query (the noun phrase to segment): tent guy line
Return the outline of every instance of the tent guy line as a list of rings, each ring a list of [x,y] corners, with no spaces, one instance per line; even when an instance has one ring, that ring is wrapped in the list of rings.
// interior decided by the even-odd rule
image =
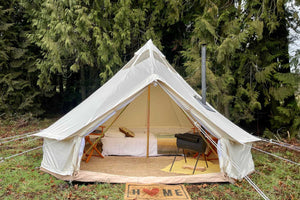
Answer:
[[[53,141],[53,142],[46,145],[44,144],[37,147],[31,148],[33,149],[26,150],[22,152],[15,154],[5,157],[0,157],[0,164],[7,160],[8,160],[15,157],[23,155],[32,151],[37,150],[43,147],[47,147],[45,146],[50,145],[58,142],[60,141]],[[32,140],[29,141],[33,141],[39,139],[39,137],[37,137]]]
[[[228,157],[226,153],[225,155],[224,148],[221,144],[221,146],[217,145],[213,139],[212,139],[210,135],[208,135],[204,129],[196,122],[195,125],[208,140],[214,145],[217,149],[218,150],[222,152],[222,156],[224,156],[224,155],[230,159],[232,163],[234,168],[238,171],[241,171],[240,167],[229,157]],[[248,175],[247,175],[244,177],[253,188],[260,194],[263,199],[268,200],[270,200],[269,199],[259,187],[252,181]]]
[[[2,142],[0,142],[0,145],[12,142],[23,139],[31,137],[33,137],[33,134],[29,135],[28,135],[14,139]]]
[[[264,137],[260,137],[256,136],[259,138],[264,142],[273,144],[283,147],[288,148],[292,150],[294,150],[300,152],[300,147],[298,146],[293,145],[279,141],[277,142],[272,139],[262,138]]]
[[[253,149],[259,151],[268,155],[270,155],[282,160],[287,161],[285,162],[289,162],[296,165],[300,166],[300,163],[295,162],[285,158],[279,156],[275,154],[273,154],[269,152],[259,149],[255,147],[250,147]]]
[[[0,163],[2,163],[6,160],[8,160],[17,156],[19,156],[32,151],[39,149],[43,147],[43,145],[36,147],[22,152],[20,153],[15,154],[7,157],[2,158],[1,156],[0,161]]]
[[[28,132],[21,134],[19,134],[12,136],[0,138],[0,141],[3,140],[11,139],[19,137],[26,135],[34,134],[39,132],[43,130],[44,129],[39,129],[41,130],[31,131],[33,132]]]
[[[6,141],[4,142],[3,143],[9,142],[4,140],[12,139],[9,141],[14,141],[28,137],[32,136],[34,134],[39,132],[43,130],[42,128],[42,130],[38,130],[34,131],[21,134],[20,134],[13,136],[2,138],[0,138],[0,141]],[[2,143],[3,142],[0,142],[1,145]]]

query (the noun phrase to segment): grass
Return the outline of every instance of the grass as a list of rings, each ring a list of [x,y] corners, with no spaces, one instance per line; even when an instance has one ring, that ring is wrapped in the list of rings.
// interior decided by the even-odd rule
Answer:
[[[71,183],[59,180],[52,176],[39,170],[40,163],[42,159],[42,149],[38,149],[20,156],[18,156],[0,163],[0,199],[123,199],[125,184],[91,183],[93,184],[83,183]],[[298,165],[288,163],[257,151],[253,150],[252,153],[256,171],[249,176],[258,187],[271,199],[300,199],[300,174]],[[211,184],[207,183],[197,184],[185,184],[188,191],[192,199],[261,199],[259,195],[250,185],[245,179],[232,184]],[[0,120],[0,138],[7,137],[45,128],[56,119],[48,120],[34,120],[23,126],[19,126],[20,122],[16,121],[4,122]],[[41,139],[26,138],[14,142],[0,145],[0,157],[6,157],[43,144]],[[299,163],[300,159],[300,153],[280,147],[266,144],[261,142],[256,144],[256,147],[286,158]],[[299,142],[294,140],[289,142],[299,145]]]

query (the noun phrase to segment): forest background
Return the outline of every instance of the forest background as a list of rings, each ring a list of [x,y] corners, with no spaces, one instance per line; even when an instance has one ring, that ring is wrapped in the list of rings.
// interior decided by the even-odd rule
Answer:
[[[300,69],[299,65],[300,49],[296,49],[292,57],[289,53],[289,46],[295,38],[288,34],[290,29],[299,35],[300,15],[289,4],[299,5],[300,1],[282,0],[204,0],[200,1],[192,0],[103,0],[99,1],[83,0],[0,0],[0,115],[1,119],[44,117],[64,114],[84,100],[118,71],[148,39],[152,40],[166,56],[171,65],[180,73],[197,92],[201,95],[201,46],[205,44],[207,48],[207,100],[218,110],[231,120],[251,133],[271,137],[274,133],[279,136],[300,137]]]

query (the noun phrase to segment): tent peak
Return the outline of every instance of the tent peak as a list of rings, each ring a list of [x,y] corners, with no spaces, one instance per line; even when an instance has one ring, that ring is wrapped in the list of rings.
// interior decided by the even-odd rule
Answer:
[[[152,39],[150,39],[146,42],[152,44],[153,44]]]
[[[150,51],[148,52],[155,52],[160,56],[164,58],[165,58],[165,55],[156,47],[151,39],[149,39],[144,46],[142,46],[139,50],[135,52],[135,55],[138,56],[142,54],[144,52],[148,50]]]

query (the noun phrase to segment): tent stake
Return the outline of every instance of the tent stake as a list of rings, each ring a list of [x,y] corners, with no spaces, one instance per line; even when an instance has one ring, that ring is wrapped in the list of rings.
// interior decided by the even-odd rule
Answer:
[[[149,156],[149,139],[150,123],[150,83],[148,86],[148,91],[147,106],[147,159]]]
[[[113,121],[103,132],[103,136],[98,137],[93,144],[93,146],[92,144],[86,152],[86,155],[93,147],[94,146],[100,141],[100,140],[108,130],[114,123],[125,110],[128,106],[130,104],[127,104],[122,110],[120,113]]]

